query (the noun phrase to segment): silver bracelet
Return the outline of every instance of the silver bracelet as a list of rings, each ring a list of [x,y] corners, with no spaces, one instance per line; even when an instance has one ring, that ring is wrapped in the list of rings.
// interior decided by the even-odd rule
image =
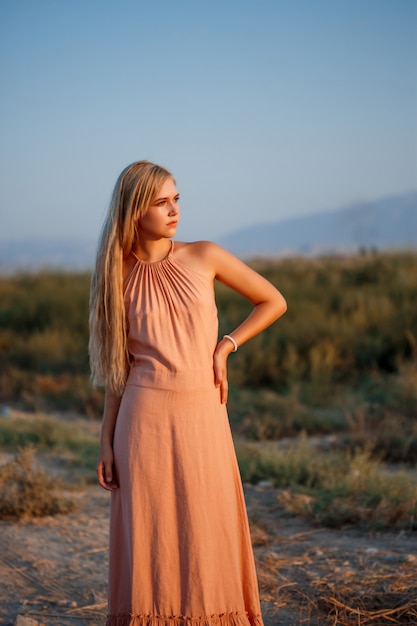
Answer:
[[[231,341],[234,347],[233,352],[236,352],[238,348],[238,346],[234,338],[231,336],[227,334],[223,336],[223,339],[227,339]]]

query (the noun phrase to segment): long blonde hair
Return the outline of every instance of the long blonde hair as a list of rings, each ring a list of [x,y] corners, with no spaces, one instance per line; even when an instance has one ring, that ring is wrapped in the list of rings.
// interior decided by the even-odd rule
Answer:
[[[138,236],[138,222],[146,213],[152,201],[159,191],[166,179],[173,176],[165,168],[147,161],[138,161],[125,168],[121,173],[114,188],[107,216],[103,225],[97,251],[95,267],[92,277],[90,295],[90,332],[89,349],[91,376],[94,385],[103,385],[119,395],[123,392],[127,377],[129,364],[127,346],[127,332],[125,311],[123,297],[123,260],[130,254]]]

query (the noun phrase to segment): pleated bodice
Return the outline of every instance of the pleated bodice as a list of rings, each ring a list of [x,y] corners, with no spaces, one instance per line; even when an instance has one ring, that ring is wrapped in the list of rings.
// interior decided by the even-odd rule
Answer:
[[[131,364],[131,370],[128,383],[170,389],[175,380],[175,387],[184,380],[189,388],[213,384],[213,353],[217,342],[218,326],[217,310],[215,302],[213,281],[202,274],[180,263],[173,258],[173,242],[168,256],[160,261],[149,263],[136,258],[136,262],[125,282],[124,297],[128,331],[128,348]]]

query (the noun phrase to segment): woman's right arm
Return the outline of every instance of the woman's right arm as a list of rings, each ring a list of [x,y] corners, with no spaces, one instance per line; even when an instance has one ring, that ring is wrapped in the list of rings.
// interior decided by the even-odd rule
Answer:
[[[121,397],[109,390],[106,390],[105,395],[103,418],[101,431],[100,452],[99,459],[96,467],[99,484],[106,490],[112,491],[118,488],[114,468],[113,443],[114,432],[117,416],[121,400]]]

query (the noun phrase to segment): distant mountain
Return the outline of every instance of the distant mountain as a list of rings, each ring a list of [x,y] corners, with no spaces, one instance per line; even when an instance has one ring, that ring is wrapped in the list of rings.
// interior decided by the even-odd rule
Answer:
[[[9,273],[17,271],[34,271],[45,269],[89,270],[93,265],[97,243],[95,239],[71,238],[46,239],[28,239],[0,242],[0,273]]]
[[[273,256],[297,254],[313,255],[327,253],[354,252],[364,248],[389,249],[417,248],[417,192],[383,198],[372,202],[360,202],[343,209],[332,212],[323,212],[308,216],[302,216],[275,222],[255,224],[217,239],[218,243],[239,256],[249,257],[258,256]]]
[[[307,216],[302,216],[275,222],[255,224],[249,227],[235,231],[215,241],[240,257],[296,255],[295,254],[313,255],[329,253],[355,252],[362,248],[390,249],[417,248],[417,192],[383,198],[372,202],[361,202],[335,212],[323,212]],[[0,242],[0,274],[23,270],[55,269],[84,270],[91,269],[95,257],[96,240],[84,238],[63,238],[59,239],[30,239]]]

